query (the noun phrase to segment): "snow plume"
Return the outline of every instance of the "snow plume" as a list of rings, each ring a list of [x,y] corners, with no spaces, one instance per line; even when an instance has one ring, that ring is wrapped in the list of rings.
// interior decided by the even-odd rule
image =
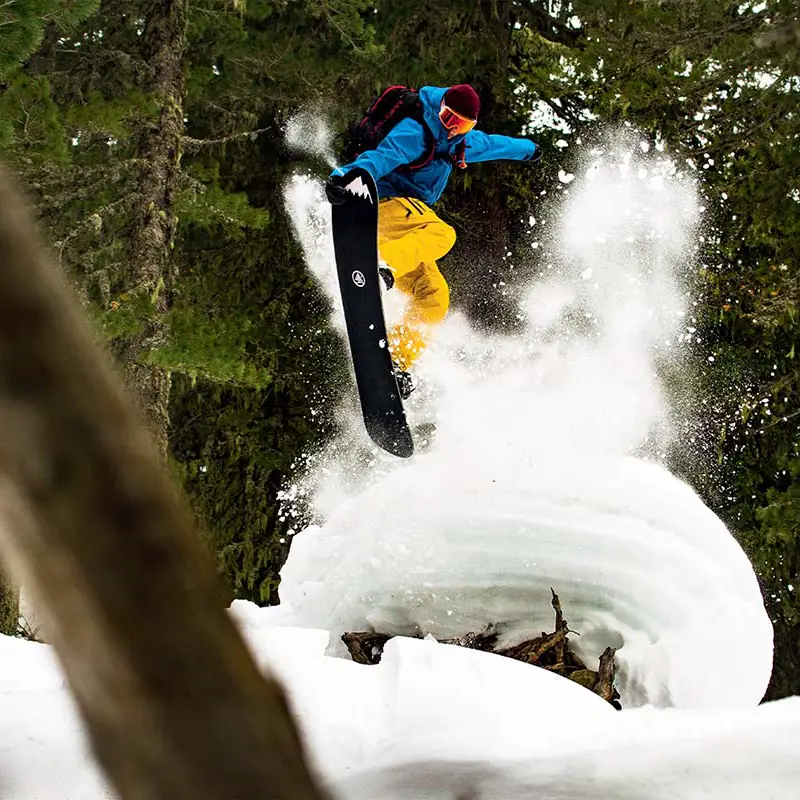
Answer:
[[[290,149],[322,158],[332,168],[336,166],[336,161],[333,148],[333,134],[326,120],[320,115],[307,111],[302,111],[290,117],[285,126],[285,140]]]
[[[560,450],[566,445],[620,454],[645,451],[654,456],[669,436],[666,405],[656,369],[660,362],[683,358],[679,342],[685,299],[684,279],[693,266],[698,206],[692,185],[680,178],[671,162],[658,155],[648,156],[635,149],[615,149],[608,152],[593,150],[586,160],[583,176],[567,191],[555,231],[543,238],[551,257],[523,302],[532,357],[543,371],[532,392],[544,413],[544,425],[525,425],[539,442],[544,432]]]
[[[658,364],[682,356],[680,341],[686,278],[693,268],[698,205],[692,188],[661,155],[618,146],[590,152],[576,177],[563,174],[564,202],[552,231],[537,243],[545,255],[536,278],[518,301],[526,329],[516,336],[480,335],[454,310],[415,369],[421,387],[406,404],[418,451],[409,461],[396,460],[373,447],[363,432],[355,392],[337,413],[342,433],[286,493],[287,514],[300,497],[311,501],[318,522],[296,536],[284,571],[276,622],[328,629],[333,643],[346,630],[374,629],[389,633],[452,636],[498,623],[508,643],[550,628],[550,586],[558,592],[581,654],[592,661],[606,645],[616,646],[624,706],[737,707],[759,702],[771,671],[772,631],[751,565],[723,525],[690,488],[652,461],[669,437],[668,408],[657,371]],[[334,301],[334,325],[343,330],[327,208],[320,183],[298,176],[286,187],[286,201],[309,266]],[[387,319],[394,319],[403,298],[387,293]],[[742,658],[741,642],[748,641],[747,658]]]
[[[592,151],[580,180],[571,186],[555,229],[536,244],[548,253],[536,280],[519,300],[520,314],[527,322],[525,333],[516,337],[479,335],[456,310],[435,333],[434,341],[415,369],[421,388],[407,404],[411,424],[435,422],[437,429],[434,451],[463,449],[476,452],[480,459],[497,455],[504,461],[546,450],[578,449],[618,454],[658,452],[669,436],[666,405],[656,371],[657,362],[682,357],[679,333],[683,317],[684,291],[681,278],[692,266],[697,205],[693,189],[677,175],[671,161],[627,150],[609,153]],[[330,230],[330,212],[320,185],[309,177],[297,175],[286,187],[286,201],[309,266],[334,304],[333,325],[344,331]],[[362,484],[357,462],[373,468],[375,460],[397,466],[390,457],[373,450],[363,431],[356,404],[350,404],[355,413],[327,466],[348,483],[355,475]],[[391,292],[384,296],[388,320],[396,319],[404,306],[403,297]],[[370,451],[354,453],[354,439]],[[357,463],[346,463],[348,453]]]

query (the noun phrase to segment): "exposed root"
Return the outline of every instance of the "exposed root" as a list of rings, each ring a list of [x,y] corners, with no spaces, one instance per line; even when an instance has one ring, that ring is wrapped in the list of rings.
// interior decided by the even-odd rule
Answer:
[[[344,634],[341,638],[347,647],[353,661],[361,664],[372,665],[379,663],[385,643],[392,637],[388,635],[365,632],[352,632]]]

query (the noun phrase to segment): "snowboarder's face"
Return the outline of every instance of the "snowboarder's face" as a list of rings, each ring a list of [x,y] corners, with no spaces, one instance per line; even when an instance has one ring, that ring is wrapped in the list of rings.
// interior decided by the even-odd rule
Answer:
[[[443,101],[439,113],[439,118],[443,126],[447,129],[449,138],[468,133],[476,125],[476,120],[462,116],[452,109]]]

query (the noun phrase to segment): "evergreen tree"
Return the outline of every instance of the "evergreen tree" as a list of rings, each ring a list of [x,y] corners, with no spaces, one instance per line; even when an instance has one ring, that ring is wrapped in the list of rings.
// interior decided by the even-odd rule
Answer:
[[[166,449],[168,375],[147,363],[147,354],[163,336],[163,320],[172,291],[171,252],[175,222],[173,196],[178,186],[179,138],[183,128],[183,61],[185,13],[183,2],[122,3],[108,0],[83,25],[68,31],[51,23],[37,52],[14,77],[1,99],[3,116],[10,122],[4,142],[6,154],[34,192],[43,221],[51,232],[63,266],[71,273],[84,300],[107,334],[162,451]]]
[[[150,428],[164,455],[168,448],[170,370],[152,364],[148,357],[167,337],[164,317],[171,305],[174,288],[175,266],[172,250],[175,244],[177,217],[175,204],[180,185],[181,140],[183,135],[185,95],[183,54],[186,47],[186,0],[157,0],[147,5],[142,23],[142,62],[147,65],[141,89],[154,106],[155,116],[140,120],[134,131],[136,146],[135,157],[139,163],[136,179],[137,192],[131,207],[129,278],[132,296],[149,301],[151,312],[139,331],[118,343],[117,356],[134,391],[147,415]]]
[[[184,165],[188,185],[181,199],[181,241],[177,253],[182,286],[170,319],[171,342],[156,355],[187,377],[177,381],[172,408],[174,453],[198,514],[205,522],[211,544],[234,594],[261,602],[277,601],[277,572],[287,552],[286,527],[278,517],[278,496],[297,457],[331,426],[323,409],[333,404],[346,374],[344,343],[328,329],[329,307],[307,272],[283,207],[283,185],[298,162],[286,149],[283,126],[304,104],[323,104],[344,69],[364,69],[379,50],[373,46],[371,29],[359,15],[367,3],[253,3],[241,4],[237,14],[212,13],[220,4],[210,3],[192,8],[189,26],[187,128]]]
[[[41,43],[46,25],[54,25],[60,30],[66,32],[97,9],[100,0],[26,0],[26,3],[5,2],[0,9],[0,79],[6,80],[16,72]]]
[[[325,325],[326,309],[314,291],[281,209],[281,187],[289,166],[280,123],[305,100],[318,99],[342,73],[337,53],[350,60],[371,57],[370,30],[359,14],[365,3],[334,4],[266,2],[193,4],[185,31],[182,4],[107,2],[89,21],[68,36],[54,25],[0,101],[10,123],[3,149],[31,188],[61,260],[133,385],[163,448],[170,374],[182,375],[174,400],[173,451],[184,463],[177,465],[238,590],[259,600],[273,598],[276,563],[267,556],[277,538],[276,495],[294,458],[320,431],[310,407],[319,400],[309,390],[309,370],[323,357],[329,371],[337,370],[330,337],[316,335]],[[197,430],[188,430],[180,409],[201,410],[191,418]],[[257,549],[256,568],[239,551]],[[294,42],[295,58],[284,58],[287,42]],[[252,420],[235,412],[236,407],[252,409]]]

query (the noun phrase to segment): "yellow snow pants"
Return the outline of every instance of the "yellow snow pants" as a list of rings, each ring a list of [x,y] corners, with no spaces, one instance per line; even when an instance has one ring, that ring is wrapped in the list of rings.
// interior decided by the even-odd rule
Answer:
[[[449,288],[436,263],[453,247],[456,237],[454,229],[440,219],[427,205],[413,198],[391,198],[381,201],[379,206],[378,237],[379,253],[393,273],[396,288],[411,297],[403,319],[388,331],[390,351],[394,362],[402,370],[407,370],[415,361],[427,344],[430,326],[440,323],[446,315],[449,305]]]

